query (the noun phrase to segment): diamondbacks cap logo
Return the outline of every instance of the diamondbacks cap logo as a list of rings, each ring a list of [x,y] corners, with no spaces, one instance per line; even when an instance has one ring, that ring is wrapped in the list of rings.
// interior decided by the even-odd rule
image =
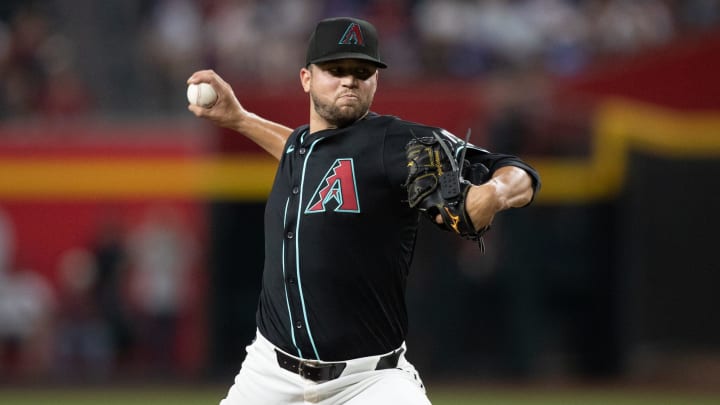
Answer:
[[[378,34],[374,26],[370,23],[364,20],[353,18],[341,17],[321,20],[316,26],[312,33],[308,44],[305,61],[305,66],[341,59],[358,59],[371,62],[380,68],[386,68],[387,64],[382,61],[379,54]]]
[[[305,211],[306,214],[325,212],[334,205],[334,212],[356,213],[360,212],[357,188],[354,172],[354,167],[353,160],[349,158],[343,158],[335,161],[321,181]]]
[[[359,24],[353,22],[348,26],[340,40],[338,44],[345,45],[354,45],[365,46],[365,41]]]

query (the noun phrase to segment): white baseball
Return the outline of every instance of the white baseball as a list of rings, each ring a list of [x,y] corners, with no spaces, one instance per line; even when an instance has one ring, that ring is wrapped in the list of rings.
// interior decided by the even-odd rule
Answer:
[[[204,82],[197,84],[189,84],[187,90],[187,98],[189,103],[200,106],[205,108],[209,108],[213,106],[217,100],[218,97],[216,92],[210,84]]]

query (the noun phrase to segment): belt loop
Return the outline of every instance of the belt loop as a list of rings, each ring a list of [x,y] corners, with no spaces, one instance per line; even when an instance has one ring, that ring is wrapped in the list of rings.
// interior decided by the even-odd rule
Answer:
[[[379,359],[375,370],[380,370],[396,368],[398,364],[399,359],[405,349],[401,347],[395,351],[389,354],[384,356]]]

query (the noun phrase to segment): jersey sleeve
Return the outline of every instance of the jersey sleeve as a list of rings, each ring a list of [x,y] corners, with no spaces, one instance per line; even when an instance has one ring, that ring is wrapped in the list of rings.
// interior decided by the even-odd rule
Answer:
[[[391,186],[402,190],[408,175],[405,147],[413,136],[412,127],[405,124],[404,121],[397,120],[388,126],[384,139],[383,152],[383,156],[384,168]]]
[[[472,163],[483,163],[489,170],[491,175],[500,168],[508,166],[512,166],[520,168],[526,171],[531,178],[533,190],[533,198],[539,190],[541,186],[541,182],[539,174],[537,170],[517,156],[507,154],[493,153],[470,144],[467,148],[466,159]]]
[[[530,165],[517,156],[499,153],[494,153],[471,144],[465,146],[463,141],[453,134],[445,130],[399,120],[388,128],[385,141],[384,159],[388,176],[392,184],[404,184],[407,176],[407,160],[405,152],[405,145],[414,137],[433,137],[433,131],[448,139],[455,145],[455,151],[458,156],[466,147],[465,159],[471,163],[481,163],[488,168],[491,176],[497,170],[503,167],[512,166],[525,170],[531,178],[533,190],[533,198],[542,185],[538,172]]]

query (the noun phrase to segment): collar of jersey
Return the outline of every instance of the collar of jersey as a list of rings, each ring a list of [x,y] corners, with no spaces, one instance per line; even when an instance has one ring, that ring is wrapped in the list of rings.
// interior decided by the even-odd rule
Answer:
[[[307,131],[309,130],[309,125],[304,125],[300,130],[300,144],[302,145],[307,143],[311,143],[317,139],[335,135],[344,132],[357,125],[365,121],[379,117],[379,114],[370,111],[362,118],[345,127],[339,128],[331,128],[318,131],[311,134]]]

